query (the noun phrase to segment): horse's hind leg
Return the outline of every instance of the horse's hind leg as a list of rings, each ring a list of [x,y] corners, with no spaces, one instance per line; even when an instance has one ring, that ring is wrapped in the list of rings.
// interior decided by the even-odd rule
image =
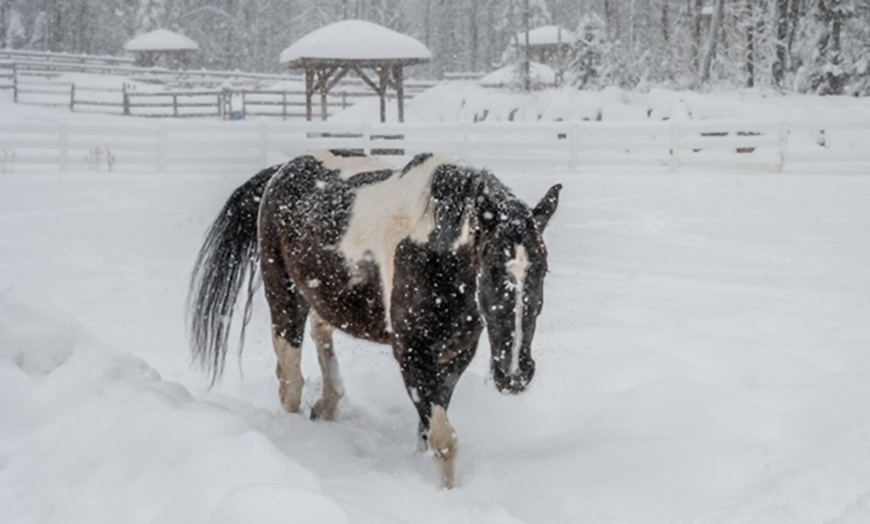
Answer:
[[[335,416],[337,404],[343,395],[344,391],[338,363],[334,352],[333,339],[333,327],[324,320],[312,309],[309,314],[311,321],[311,335],[317,348],[318,360],[322,374],[322,392],[321,397],[315,404],[311,413],[312,420],[316,419],[333,420]]]
[[[301,372],[301,349],[309,307],[289,277],[284,266],[280,251],[276,249],[269,249],[268,242],[261,237],[261,266],[266,297],[270,308],[273,344],[277,359],[276,373],[279,383],[279,394],[282,405],[289,413],[298,413],[300,408],[304,378]]]

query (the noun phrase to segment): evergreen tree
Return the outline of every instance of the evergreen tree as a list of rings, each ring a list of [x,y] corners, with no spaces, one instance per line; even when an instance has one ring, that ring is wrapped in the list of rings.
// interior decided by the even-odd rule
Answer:
[[[577,41],[575,45],[573,56],[568,69],[571,77],[573,77],[572,84],[581,89],[589,89],[603,87],[608,75],[605,69],[605,59],[609,57],[609,48],[606,37],[607,32],[604,20],[595,13],[589,13],[580,20],[576,32]]]
[[[844,40],[849,45],[850,27],[846,23],[856,15],[852,0],[815,0],[805,21],[803,31],[808,45],[803,46],[803,64],[798,73],[796,88],[804,92],[811,92],[822,95],[843,94],[852,72],[857,72],[861,64],[854,61],[854,57],[849,48],[844,50]]]

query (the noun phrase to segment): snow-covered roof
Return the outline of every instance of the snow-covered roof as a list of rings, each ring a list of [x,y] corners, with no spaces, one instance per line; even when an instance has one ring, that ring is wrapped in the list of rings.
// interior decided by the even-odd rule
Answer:
[[[322,27],[305,35],[283,51],[280,56],[280,63],[286,64],[307,59],[335,60],[412,60],[427,61],[431,59],[431,52],[424,44],[411,37],[370,22],[359,20],[346,20]]]
[[[188,50],[198,50],[199,46],[196,42],[185,36],[165,29],[158,29],[138,36],[127,42],[124,47],[126,51],[132,52],[143,51],[165,51]]]
[[[508,65],[492,72],[480,79],[478,83],[484,86],[501,86],[510,84],[515,79],[517,74],[516,69],[517,65]],[[536,62],[529,62],[529,71],[532,84],[547,85],[553,85],[556,81],[556,73],[554,69],[546,65]]]
[[[573,32],[555,25],[549,25],[536,28],[529,31],[529,46],[544,45],[572,44],[577,40]],[[515,42],[519,42],[520,47],[525,45],[525,31],[517,33]]]

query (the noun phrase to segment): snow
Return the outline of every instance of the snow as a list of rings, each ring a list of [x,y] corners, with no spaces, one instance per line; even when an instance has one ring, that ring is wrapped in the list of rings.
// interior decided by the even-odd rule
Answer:
[[[389,349],[336,335],[336,349],[346,392],[335,423],[284,414],[279,403],[265,300],[258,294],[244,354],[230,357],[223,381],[210,391],[206,374],[191,366],[183,323],[188,274],[206,228],[234,188],[256,172],[258,166],[234,175],[72,171],[0,175],[0,523],[468,522],[791,523],[858,524],[870,520],[870,246],[870,180],[867,176],[682,173],[678,175],[635,173],[628,167],[580,176],[543,165],[528,171],[515,167],[496,171],[526,201],[537,201],[554,182],[564,183],[560,207],[546,232],[550,261],[545,304],[535,340],[536,377],[526,394],[500,396],[488,376],[489,350],[485,343],[458,386],[449,414],[460,441],[457,489],[442,491],[431,457],[416,453],[416,416]],[[694,115],[741,100],[772,118],[793,111],[866,119],[861,99],[789,97],[762,100],[738,94],[683,96]],[[321,381],[313,345],[306,340],[302,369],[308,379],[302,405],[309,407],[317,400]],[[0,97],[0,112],[11,122],[49,117],[52,110],[14,105]],[[53,110],[60,119],[110,119]],[[611,92],[595,99],[612,108],[622,96]],[[669,95],[654,96],[663,112]],[[469,104],[482,105],[465,92]]]
[[[482,77],[478,82],[481,86],[506,86],[515,82],[518,77],[518,64],[512,64],[496,70]],[[556,72],[549,66],[535,62],[529,62],[529,74],[533,85],[551,85],[555,84],[556,78]]]
[[[199,46],[196,42],[189,38],[180,34],[164,29],[158,29],[136,37],[126,43],[124,49],[129,52],[140,51],[160,51],[183,50],[198,50]]]
[[[280,56],[280,63],[285,64],[305,59],[333,59],[356,60],[379,59],[414,59],[427,60],[431,59],[431,53],[427,47],[417,40],[374,23],[361,20],[346,20],[322,27],[305,35],[283,51]]]
[[[442,83],[406,101],[405,122],[476,122],[482,120],[489,122],[524,121],[601,121],[610,122],[730,120],[808,121],[866,121],[870,120],[870,105],[851,97],[821,97],[813,95],[798,95],[780,96],[765,90],[746,90],[710,93],[656,89],[645,92],[633,92],[614,87],[598,91],[583,91],[568,87],[522,93],[482,86],[488,83],[489,76],[477,81]],[[333,117],[330,121],[351,122],[373,122],[379,118],[378,100],[364,100]],[[492,82],[509,82],[513,71],[508,68],[491,77]],[[396,121],[396,112],[388,104],[387,117],[389,121]]]
[[[533,29],[528,32],[529,46],[566,44],[571,45],[577,40],[573,32],[555,25],[549,25]],[[514,43],[518,42],[520,46],[525,46],[526,38],[526,33],[524,31],[516,34]]]

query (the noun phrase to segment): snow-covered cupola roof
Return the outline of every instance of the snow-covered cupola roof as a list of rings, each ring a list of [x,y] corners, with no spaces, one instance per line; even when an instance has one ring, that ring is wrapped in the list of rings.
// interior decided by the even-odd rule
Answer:
[[[124,47],[125,51],[132,52],[167,51],[192,51],[199,50],[199,45],[191,39],[183,35],[164,29],[158,29],[153,31],[140,35],[127,42]]]
[[[574,44],[576,40],[574,33],[564,28],[554,25],[548,25],[529,30],[529,46],[570,45]],[[521,32],[516,35],[516,40],[511,43],[519,42],[520,47],[525,45],[525,32]]]

